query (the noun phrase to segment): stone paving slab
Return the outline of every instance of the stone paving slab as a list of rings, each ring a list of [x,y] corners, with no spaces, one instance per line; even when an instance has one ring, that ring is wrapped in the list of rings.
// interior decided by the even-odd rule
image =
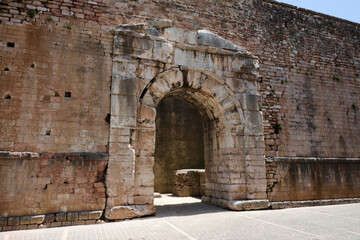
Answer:
[[[157,216],[125,221],[102,224],[44,229],[6,232],[0,233],[0,240],[24,240],[29,239],[46,240],[87,239],[85,240],[122,239],[128,240],[143,239],[248,239],[360,239],[360,204],[353,204],[286,209],[237,212],[229,211],[201,203],[199,199],[191,198],[182,199],[186,203],[179,205],[179,198],[169,198],[158,200],[158,212]]]

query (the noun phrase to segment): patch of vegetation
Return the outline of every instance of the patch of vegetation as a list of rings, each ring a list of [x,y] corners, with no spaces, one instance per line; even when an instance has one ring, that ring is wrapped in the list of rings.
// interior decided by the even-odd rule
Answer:
[[[68,29],[72,29],[72,24],[69,24],[65,27]]]
[[[37,12],[34,10],[28,10],[27,12],[27,16],[31,19],[33,19],[35,16]]]
[[[47,21],[53,21],[53,19],[50,15],[47,19]]]
[[[279,132],[279,131],[283,129],[283,126],[280,124],[275,124],[274,129],[274,131],[277,135]]]
[[[340,81],[340,78],[334,75],[333,78],[334,81]]]

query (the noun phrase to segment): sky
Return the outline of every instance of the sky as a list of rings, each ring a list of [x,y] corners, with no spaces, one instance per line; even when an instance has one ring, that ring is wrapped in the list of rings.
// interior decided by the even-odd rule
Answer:
[[[348,20],[353,22],[360,23],[360,0],[276,0],[276,1],[285,3],[311,10],[344,19]]]

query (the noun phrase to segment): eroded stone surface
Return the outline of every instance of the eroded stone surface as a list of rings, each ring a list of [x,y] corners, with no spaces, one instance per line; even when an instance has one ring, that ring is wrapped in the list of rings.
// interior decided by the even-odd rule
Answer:
[[[153,205],[130,205],[128,206],[117,206],[110,209],[106,211],[105,216],[108,219],[125,219],[155,214],[155,206]]]
[[[175,171],[175,175],[174,184],[173,191],[172,191],[174,195],[181,197],[190,197],[188,196],[198,197],[203,196],[205,193],[205,170],[203,169],[183,169]]]

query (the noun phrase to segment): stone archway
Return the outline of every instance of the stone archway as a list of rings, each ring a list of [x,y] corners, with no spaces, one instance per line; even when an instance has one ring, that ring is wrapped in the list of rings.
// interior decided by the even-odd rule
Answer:
[[[106,178],[107,200],[105,216],[109,219],[122,219],[152,214],[155,210],[153,203],[154,175],[152,168],[154,163],[156,106],[162,98],[171,96],[186,100],[198,110],[205,120],[205,130],[206,194],[202,201],[235,210],[267,208],[268,204],[266,197],[266,187],[262,114],[259,108],[258,79],[258,59],[239,47],[207,31],[193,32],[171,27],[171,21],[157,21],[149,24],[123,25],[115,29],[112,85],[111,96],[111,112],[109,158]]]
[[[247,195],[245,157],[243,146],[244,127],[239,116],[243,114],[239,109],[239,105],[233,93],[228,89],[224,83],[210,75],[191,69],[172,68],[160,74],[146,86],[140,98],[141,105],[139,115],[142,116],[142,111],[155,113],[151,116],[147,116],[147,122],[155,122],[155,117],[156,107],[160,100],[166,96],[171,96],[186,100],[196,107],[205,120],[205,143],[206,181],[206,196],[215,199],[223,199],[227,200],[246,199]],[[156,131],[154,124],[153,127],[146,127],[144,131]],[[155,146],[150,146],[146,150],[150,152],[155,150]],[[138,132],[143,130],[139,127]]]

